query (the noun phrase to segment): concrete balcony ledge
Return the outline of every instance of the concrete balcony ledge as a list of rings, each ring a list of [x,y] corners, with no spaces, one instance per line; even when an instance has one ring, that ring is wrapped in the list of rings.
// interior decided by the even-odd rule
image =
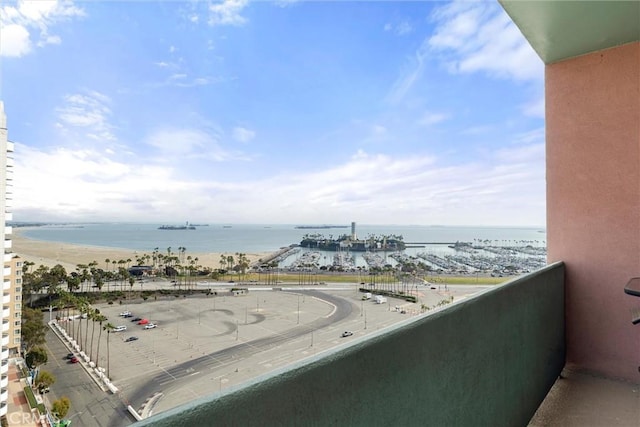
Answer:
[[[562,373],[562,377],[557,380],[547,396],[529,423],[529,427],[544,427],[551,426],[574,427],[596,426],[619,427],[640,426],[640,385],[605,377],[566,366]]]
[[[208,425],[214,420],[216,425],[260,426],[269,425],[287,426],[326,425],[365,426],[381,425],[504,426],[527,425],[563,369],[565,360],[564,264],[557,263],[446,306],[439,310],[419,316],[375,333],[370,338],[357,340],[251,381],[138,422],[152,427]]]

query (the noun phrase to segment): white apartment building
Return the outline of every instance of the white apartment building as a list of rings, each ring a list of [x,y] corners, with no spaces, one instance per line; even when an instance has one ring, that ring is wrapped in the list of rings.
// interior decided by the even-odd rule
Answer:
[[[10,317],[11,325],[9,333],[9,353],[12,358],[20,355],[22,346],[21,342],[22,310],[22,273],[23,259],[14,254],[10,263],[11,273],[10,282],[12,287],[8,290],[3,290],[3,296],[10,293],[11,303],[9,304],[10,310]],[[2,305],[6,308],[7,304]]]
[[[10,314],[15,311],[15,304],[22,301],[13,301],[11,290],[12,278],[11,227],[6,227],[6,222],[12,220],[11,207],[13,172],[13,158],[12,154],[14,149],[13,143],[8,141],[8,136],[6,118],[2,101],[0,101],[0,232],[2,233],[3,255],[2,286],[2,315],[0,361],[0,416],[6,416],[8,408],[8,391],[9,347],[11,343],[11,329],[15,323]],[[11,309],[14,304],[14,310]]]

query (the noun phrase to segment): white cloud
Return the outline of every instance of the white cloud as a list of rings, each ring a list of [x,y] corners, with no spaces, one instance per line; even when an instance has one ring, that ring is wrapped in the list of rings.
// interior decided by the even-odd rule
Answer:
[[[146,143],[162,153],[172,156],[186,156],[202,150],[206,146],[216,142],[218,135],[211,135],[199,130],[185,129],[164,129],[155,131],[146,138]]]
[[[210,13],[208,23],[213,26],[216,25],[229,25],[240,26],[246,24],[246,19],[241,14],[242,10],[248,5],[248,0],[224,0],[221,2],[210,5],[209,10]]]
[[[235,129],[234,127],[232,134],[234,139],[240,142],[245,143],[249,142],[250,141],[255,137],[256,133],[253,131],[243,127],[236,127]]]
[[[426,126],[430,126],[441,122],[449,119],[451,115],[443,113],[426,112],[418,122],[421,125]]]
[[[240,151],[227,149],[223,145],[223,131],[214,126],[196,127],[179,129],[175,128],[162,128],[152,131],[145,137],[144,142],[155,149],[155,153],[149,154],[150,160],[162,164],[169,162],[174,162],[176,158],[187,159],[203,159],[214,162],[243,161],[249,160],[248,156]]]
[[[6,26],[0,27],[0,56],[11,57],[19,57],[28,54],[31,49],[31,43],[29,33],[24,27],[16,24],[11,24]]]
[[[182,160],[212,143],[213,138],[201,132],[176,130],[154,135],[153,142],[171,161],[161,162],[154,157],[128,164],[108,159],[101,153],[85,150],[57,150],[46,152],[19,145],[16,150],[24,154],[17,158],[15,212],[26,219],[161,221],[167,218],[189,218],[194,221],[247,222],[251,223],[314,222],[340,222],[358,212],[358,221],[364,223],[381,223],[448,224],[533,225],[544,223],[544,148],[534,134],[521,136],[521,143],[501,150],[478,162],[451,164],[431,155],[392,156],[359,151],[343,163],[308,172],[279,171],[278,175],[251,181],[239,179],[222,181],[211,176],[195,178]],[[255,206],[260,206],[260,217],[255,217]],[[472,220],[467,214],[474,211]]]
[[[60,37],[56,35],[52,36],[47,36],[43,38],[38,42],[38,46],[41,47],[51,44],[52,44],[56,45],[61,44],[62,41]]]
[[[413,32],[413,26],[407,21],[403,21],[395,25],[389,23],[385,24],[384,29],[386,31],[393,31],[397,35],[402,36]]]
[[[160,62],[156,62],[153,64],[161,68],[176,67],[176,66],[177,65],[162,61],[158,61]]]
[[[388,96],[388,100],[392,103],[400,102],[424,74],[426,60],[439,59],[452,73],[468,73],[483,72],[492,77],[532,82],[542,85],[544,65],[505,12],[496,4],[485,2],[454,1],[434,10],[431,18],[435,25],[434,33],[425,39],[406,64],[399,77],[395,82]],[[385,26],[390,31],[394,26]]]
[[[515,25],[499,5],[485,2],[453,2],[434,11],[432,18],[436,25],[434,33],[427,41],[433,51],[442,53],[451,70],[461,73],[484,72],[494,77],[507,78],[519,81],[542,81],[544,67],[542,62]]]
[[[384,126],[376,124],[377,125],[373,125],[371,130],[374,135],[382,135],[387,133],[387,128]]]
[[[424,70],[428,54],[428,44],[424,41],[421,46],[417,49],[415,53],[408,61],[398,79],[394,83],[386,99],[393,104],[399,103],[412,88],[416,81],[421,78]]]
[[[65,132],[79,132],[85,136],[96,140],[107,141],[114,141],[115,137],[112,132],[113,127],[109,121],[111,115],[111,111],[109,107],[110,101],[109,97],[96,91],[86,91],[85,93],[73,94],[64,96],[64,104],[57,109],[59,121],[56,125],[59,129]]]
[[[545,100],[544,95],[540,95],[538,98],[522,106],[522,110],[525,115],[533,117],[544,118],[545,116]]]
[[[31,41],[32,37],[38,40],[36,45],[41,47],[51,44],[61,44],[60,36],[49,34],[49,30],[56,25],[67,20],[85,15],[84,11],[73,4],[72,0],[21,0],[16,3],[17,7],[7,6],[0,7],[0,21],[4,24],[0,26],[0,55],[17,57],[25,55],[31,52]]]

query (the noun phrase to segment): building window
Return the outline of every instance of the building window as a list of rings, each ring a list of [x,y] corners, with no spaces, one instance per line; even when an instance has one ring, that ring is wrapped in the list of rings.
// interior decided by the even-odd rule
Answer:
[[[19,278],[16,279],[16,284],[21,284],[22,282],[23,281]]]
[[[21,308],[21,304],[17,303],[19,304],[15,304],[14,308],[16,309],[14,310],[19,310]]]
[[[21,313],[19,312],[15,312],[14,314],[14,318],[21,318]]]
[[[21,295],[16,295],[15,297],[15,301],[20,301],[21,299]]]
[[[17,292],[21,292],[21,287],[16,287],[15,290]]]
[[[21,329],[14,329],[14,335],[20,335],[21,331]]]
[[[14,337],[14,344],[20,344],[21,339],[19,338],[21,337]]]
[[[22,267],[23,262],[22,264],[22,262],[17,262],[16,265],[18,267]]]
[[[14,326],[21,326],[21,321],[14,321]]]
[[[23,271],[18,270],[17,272],[16,270],[16,276],[21,276],[22,272]]]

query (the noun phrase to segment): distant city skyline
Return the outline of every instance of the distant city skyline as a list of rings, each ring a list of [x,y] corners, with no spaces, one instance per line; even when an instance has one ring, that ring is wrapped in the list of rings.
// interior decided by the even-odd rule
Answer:
[[[15,221],[180,223],[317,224],[382,224],[545,226],[544,108],[544,66],[497,2],[309,2],[303,1],[137,2],[9,1],[0,5],[0,98],[4,103],[10,140],[15,142],[13,217]]]

